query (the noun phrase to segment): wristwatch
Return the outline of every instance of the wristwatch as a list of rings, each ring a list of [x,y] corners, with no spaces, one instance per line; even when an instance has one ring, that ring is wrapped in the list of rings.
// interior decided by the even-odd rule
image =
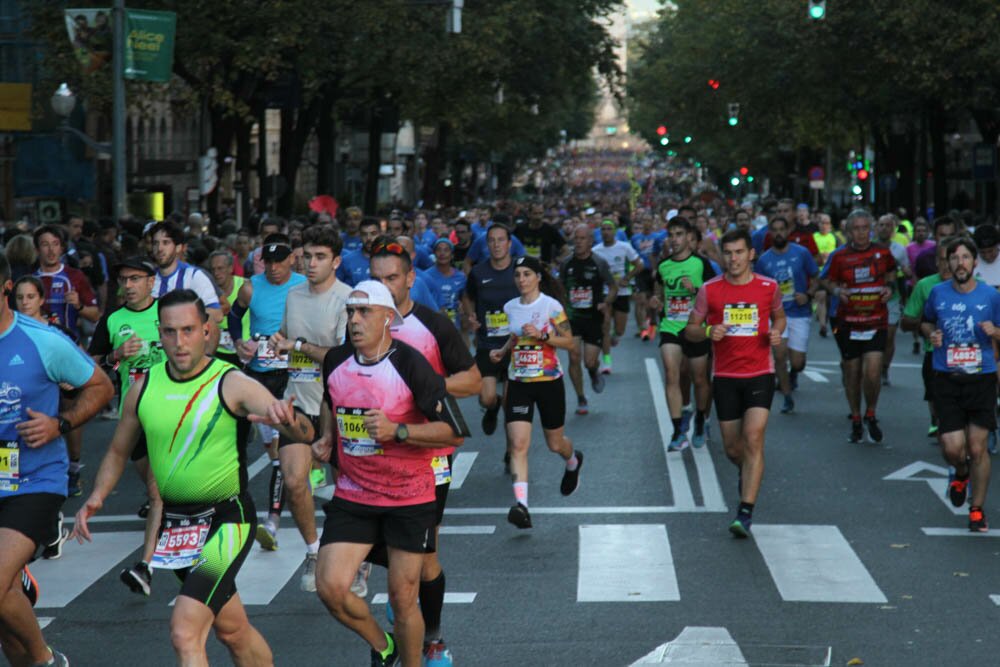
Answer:
[[[544,342],[549,340],[550,336],[549,332],[547,331],[542,334],[540,340]]]
[[[60,434],[65,434],[74,429],[73,427],[67,419],[59,415],[57,418],[58,425],[58,429]]]
[[[303,345],[308,341],[303,337],[299,337],[295,340],[294,347],[294,351],[300,352]]]
[[[397,427],[394,438],[397,443],[401,443],[408,439],[409,435],[409,432],[406,424],[399,424]]]

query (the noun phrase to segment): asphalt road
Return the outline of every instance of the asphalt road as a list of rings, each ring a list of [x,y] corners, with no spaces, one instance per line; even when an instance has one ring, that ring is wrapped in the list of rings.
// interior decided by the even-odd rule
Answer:
[[[977,536],[967,533],[965,513],[955,514],[943,498],[945,466],[926,435],[927,423],[918,367],[905,336],[878,412],[886,435],[883,445],[847,443],[848,423],[834,344],[813,334],[808,372],[801,377],[795,415],[772,414],[767,436],[767,468],[755,515],[754,540],[735,540],[726,530],[736,506],[736,475],[716,440],[703,450],[667,454],[657,408],[660,373],[655,346],[629,336],[614,351],[614,371],[603,394],[590,397],[591,414],[567,417],[567,433],[587,456],[579,491],[567,499],[558,493],[562,462],[546,450],[539,430],[530,455],[533,530],[520,532],[504,521],[513,496],[502,466],[503,436],[468,438],[457,465],[467,473],[451,492],[440,552],[449,585],[442,629],[458,665],[496,667],[507,665],[629,665],[641,660],[709,665],[843,665],[858,657],[867,665],[996,665],[1000,530]],[[150,599],[131,594],[118,580],[118,570],[136,559],[141,523],[133,517],[145,494],[130,471],[106,506],[94,545],[69,545],[62,559],[33,565],[42,592],[37,615],[46,618],[45,638],[78,665],[173,665],[167,622],[178,586],[170,573],[157,573]],[[278,665],[368,665],[368,647],[329,617],[316,596],[298,590],[298,568],[305,548],[287,517],[277,553],[254,550],[239,581],[252,620],[271,644]],[[84,480],[91,481],[115,423],[95,421],[86,431]],[[384,619],[385,573],[375,572],[369,582],[376,618]],[[266,496],[267,471],[252,478],[252,488],[259,507]],[[211,662],[229,664],[221,644],[209,639]],[[463,405],[470,423],[478,425],[480,413],[473,401]],[[989,499],[986,514],[1000,523],[997,503]],[[74,513],[81,499],[67,502],[67,517]],[[254,444],[249,460],[262,456]]]

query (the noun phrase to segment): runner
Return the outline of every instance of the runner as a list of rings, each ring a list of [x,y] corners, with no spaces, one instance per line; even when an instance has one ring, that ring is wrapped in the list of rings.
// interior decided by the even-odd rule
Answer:
[[[750,234],[744,230],[734,230],[724,235],[721,244],[726,272],[701,286],[685,330],[685,338],[696,343],[709,338],[713,344],[714,398],[726,455],[738,467],[740,503],[736,516],[729,526],[730,532],[739,539],[750,535],[754,509],[764,470],[764,439],[774,388],[774,361],[770,348],[779,345],[786,324],[781,292],[776,281],[752,273],[753,252]]]
[[[965,237],[948,243],[946,254],[952,277],[950,281],[933,287],[924,307],[921,331],[932,343],[934,399],[940,427],[940,440],[944,457],[956,471],[949,485],[949,499],[956,508],[964,505],[971,485],[971,493],[968,528],[974,532],[988,532],[988,524],[983,510],[990,479],[991,460],[986,451],[987,435],[997,428],[996,411],[997,366],[995,359],[995,342],[1000,339],[1000,292],[974,278],[978,254],[975,244]]]
[[[359,224],[359,230],[362,247],[354,251],[344,252],[341,263],[338,269],[337,278],[348,285],[354,285],[369,278],[371,247],[372,243],[379,237],[380,231],[379,220],[372,218],[365,218]]]
[[[824,266],[829,256],[839,244],[839,240],[833,230],[832,218],[828,213],[817,213],[819,231],[813,233],[813,238],[819,252],[817,263],[819,267]],[[829,323],[828,316],[828,294],[818,283],[815,287],[814,297],[816,317],[819,324],[819,335],[825,339],[828,334]]]
[[[813,258],[803,246],[788,242],[788,222],[780,216],[774,216],[769,223],[772,245],[757,261],[756,270],[760,275],[774,279],[778,283],[782,296],[782,305],[787,322],[781,341],[774,351],[779,384],[784,400],[781,412],[787,414],[794,410],[795,405],[792,393],[797,387],[797,375],[805,368],[812,313],[810,303],[815,287],[814,281],[818,273],[818,268]]]
[[[312,448],[321,461],[329,459],[334,445],[333,415],[337,423],[336,436],[340,467],[334,498],[323,507],[327,515],[322,534],[317,574],[318,594],[333,616],[371,645],[372,666],[398,665],[420,666],[424,621],[417,607],[419,584],[427,549],[433,547],[437,504],[435,500],[435,472],[431,464],[436,449],[461,445],[462,441],[449,410],[444,380],[416,349],[393,339],[391,326],[402,326],[402,318],[387,287],[373,280],[357,284],[347,303],[350,342],[329,351],[323,364],[324,394],[322,423],[327,426]],[[380,542],[388,545],[389,595],[395,618],[395,634],[382,631],[366,603],[351,591],[352,583],[367,554]]]
[[[292,271],[292,251],[289,238],[283,234],[271,234],[264,241],[261,256],[265,265],[264,273],[255,275],[242,285],[228,316],[229,330],[241,361],[245,363],[247,375],[267,387],[274,397],[280,399],[285,393],[288,382],[289,357],[287,352],[278,354],[269,342],[270,337],[279,331],[289,289],[306,282],[306,277]],[[285,500],[284,481],[279,458],[279,432],[263,423],[258,427],[262,442],[271,462],[271,475],[269,487],[269,512],[267,520],[256,527],[256,538],[263,549],[272,551],[278,549],[277,532]],[[242,339],[242,317],[249,312],[252,339]]]
[[[146,375],[151,367],[161,362],[164,358],[159,339],[158,314],[152,292],[156,268],[149,260],[141,257],[131,257],[118,264],[115,269],[123,303],[120,307],[105,315],[99,322],[87,352],[95,361],[117,370],[120,382],[119,419],[127,391],[137,379]],[[146,439],[142,436],[131,453],[131,459],[139,476],[146,485],[149,507],[145,519],[145,532],[141,557],[132,567],[122,570],[119,579],[134,592],[150,596],[152,572],[149,565],[153,556],[163,505],[150,469]]]
[[[490,351],[491,360],[497,363],[509,354],[511,359],[508,371],[508,391],[505,402],[505,421],[510,447],[510,464],[515,502],[508,513],[507,521],[521,529],[532,528],[528,496],[528,450],[530,446],[533,416],[536,404],[547,445],[550,450],[564,458],[566,465],[559,491],[566,497],[579,487],[579,474],[585,457],[564,434],[566,403],[562,370],[556,349],[572,350],[578,346],[559,298],[561,294],[558,283],[545,270],[540,261],[530,257],[520,257],[515,261],[514,278],[521,297],[508,301],[504,307],[512,332],[504,347]]]
[[[452,263],[454,245],[446,238],[438,238],[434,241],[433,248],[435,259],[435,265],[424,272],[424,278],[430,288],[432,295],[446,315],[461,332],[462,328],[460,308],[462,294],[467,282],[467,276],[461,271],[455,268]]]
[[[605,260],[618,287],[617,295],[612,305],[612,317],[606,317],[604,323],[600,372],[610,374],[612,370],[612,361],[610,348],[617,345],[620,337],[624,335],[626,329],[632,292],[632,280],[642,267],[638,252],[626,241],[621,241],[615,238],[616,231],[613,220],[606,220],[602,222],[600,230],[602,242],[593,249],[594,254]]]
[[[556,229],[544,219],[544,208],[540,205],[533,205],[529,212],[527,222],[517,225],[514,234],[523,245],[525,254],[538,259],[546,265],[558,264],[567,255],[566,242]]]
[[[668,224],[668,240],[672,254],[657,265],[653,296],[650,305],[653,310],[664,314],[659,324],[660,338],[659,348],[664,369],[666,398],[674,431],[667,451],[682,451],[692,444],[697,447],[703,447],[707,439],[705,427],[711,399],[711,389],[708,367],[710,343],[703,338],[697,344],[685,336],[685,329],[692,311],[694,298],[703,284],[717,275],[708,260],[693,253],[690,223],[682,216],[675,216]],[[696,417],[692,443],[688,442],[682,387],[682,365],[684,357],[688,360],[691,378],[695,386]]]
[[[234,581],[250,549],[257,514],[247,489],[246,446],[248,420],[275,426],[292,437],[310,440],[314,433],[306,417],[294,413],[291,405],[274,398],[267,389],[225,362],[206,356],[209,315],[197,294],[190,289],[173,290],[158,300],[160,339],[168,360],[149,369],[126,394],[122,415],[109,449],[102,461],[93,492],[75,516],[74,536],[81,542],[93,539],[88,524],[118,483],[130,454],[143,432],[147,438],[151,469],[164,502],[163,521],[152,567],[173,570],[182,583],[170,619],[170,637],[180,665],[207,665],[206,640],[211,627],[238,665],[269,665],[274,662],[267,643],[248,621]]]
[[[632,234],[630,242],[642,259],[643,264],[636,276],[636,289],[634,293],[635,308],[634,312],[639,336],[644,342],[654,338],[657,328],[657,313],[648,305],[654,289],[654,273],[663,244],[667,236],[666,230],[654,230],[654,216],[648,213],[642,216],[640,230]]]
[[[832,253],[820,276],[829,292],[839,299],[834,334],[841,355],[845,390],[850,411],[852,426],[849,442],[860,443],[864,435],[860,408],[863,391],[866,407],[864,422],[870,441],[880,443],[884,437],[875,414],[881,386],[882,359],[887,335],[888,315],[886,304],[892,293],[891,283],[895,276],[896,264],[887,247],[872,244],[870,239],[873,222],[871,214],[863,209],[857,209],[848,215],[845,226],[850,241]]]
[[[599,355],[603,340],[604,318],[609,317],[611,307],[617,297],[618,285],[612,276],[607,262],[592,253],[593,235],[588,225],[580,223],[573,232],[573,254],[562,263],[559,270],[559,277],[568,296],[569,306],[567,310],[571,328],[576,341],[573,347],[569,349],[570,377],[577,395],[577,415],[586,415],[590,410],[584,393],[581,360],[586,367],[595,393],[604,392],[605,380],[599,369]]]
[[[287,386],[283,397],[293,400],[297,409],[305,413],[316,431],[320,432],[319,419],[322,395],[321,364],[327,352],[343,342],[346,329],[346,301],[351,289],[336,278],[336,270],[340,263],[341,237],[329,226],[314,226],[306,229],[303,236],[303,257],[307,268],[306,282],[290,288],[284,304],[284,313],[279,330],[272,335],[269,343],[278,355],[290,355]],[[311,441],[279,437],[278,454],[285,493],[294,520],[306,545],[306,553],[300,583],[302,591],[312,592],[316,590],[315,573],[319,545],[310,480],[312,463]]]
[[[481,262],[471,269],[462,298],[469,330],[476,333],[476,350],[475,361],[482,378],[479,402],[485,410],[481,425],[485,435],[493,435],[497,426],[498,414],[503,403],[498,391],[498,384],[505,380],[509,358],[495,363],[489,358],[491,350],[503,347],[510,335],[509,323],[502,307],[511,299],[516,298],[518,292],[513,279],[513,263],[510,254],[511,243],[509,227],[495,223],[486,234],[490,255],[489,261]],[[509,460],[509,453],[505,453],[505,462]]]
[[[897,271],[893,279],[889,284],[892,289],[892,294],[886,305],[888,312],[888,321],[885,351],[883,355],[881,379],[883,386],[889,386],[890,382],[888,373],[895,351],[896,332],[901,316],[903,306],[905,283],[913,275],[910,267],[905,245],[894,240],[899,226],[899,220],[894,214],[887,214],[880,217],[876,223],[875,232],[876,236],[875,241],[889,249],[897,265]]]
[[[209,255],[209,263],[214,283],[218,291],[222,293],[229,308],[236,302],[240,289],[245,281],[243,277],[234,274],[235,264],[233,255],[225,250],[216,250]],[[220,331],[220,341],[214,356],[237,366],[241,366],[232,337],[227,327]],[[247,313],[241,318],[242,326],[240,337],[244,340],[250,339],[250,318]]]
[[[4,254],[0,252],[0,367],[5,369],[0,382],[0,439],[3,443],[0,459],[0,583],[0,632],[3,653],[12,665],[69,665],[65,655],[48,648],[28,598],[22,590],[22,573],[37,550],[59,538],[60,511],[66,497],[69,462],[63,435],[94,417],[114,396],[110,379],[68,338],[52,328],[9,310],[8,299],[12,289],[10,266]],[[74,405],[60,411],[60,382],[79,389]]]

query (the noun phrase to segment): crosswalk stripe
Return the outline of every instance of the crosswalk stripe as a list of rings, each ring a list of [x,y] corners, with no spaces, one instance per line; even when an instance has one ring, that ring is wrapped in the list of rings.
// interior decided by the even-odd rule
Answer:
[[[495,533],[496,529],[496,525],[461,525],[457,526],[441,526],[438,532],[442,535],[491,535]]]
[[[754,538],[782,598],[787,601],[886,603],[886,598],[837,526],[825,525],[753,525]]]
[[[278,541],[280,548],[276,551],[265,551],[255,544],[237,575],[236,585],[243,603],[249,605],[267,605],[279,593],[302,564],[305,556],[305,546],[297,528],[283,528],[278,530]]]
[[[579,552],[577,602],[588,602],[679,601],[680,594],[666,527],[662,524],[626,524],[622,525],[579,525]]]
[[[64,544],[62,557],[57,560],[39,560],[31,565],[31,571],[38,581],[41,594],[37,606],[41,608],[63,608],[142,545],[143,535],[141,531],[128,532],[93,533],[93,542],[81,546],[74,541]]]
[[[990,596],[989,596],[991,600],[995,605],[1000,606],[1000,595],[994,594],[990,594]]]
[[[943,536],[952,537],[975,538],[1000,537],[1000,530],[996,529],[992,529],[984,533],[970,531],[966,528],[948,528],[924,527],[920,529],[926,536]]]
[[[476,600],[477,593],[473,592],[446,592],[444,598],[444,604],[471,604]],[[387,593],[377,593],[372,597],[371,604],[388,604],[388,597]]]
[[[829,382],[825,376],[821,373],[813,370],[805,369],[801,373],[815,382],[820,383],[827,383]]]
[[[452,479],[450,489],[455,490],[461,489],[463,484],[470,472],[473,464],[478,456],[478,452],[459,452],[454,458],[452,468]]]
[[[37,620],[41,629],[45,628],[52,623],[55,619],[55,617],[50,617],[42,616],[37,618]]]
[[[664,391],[664,386],[656,360],[648,357],[645,362],[656,417],[667,464],[669,479],[675,507],[682,510],[694,511],[695,506],[694,499],[688,478],[682,452],[669,452],[668,448],[671,438],[669,414]]]

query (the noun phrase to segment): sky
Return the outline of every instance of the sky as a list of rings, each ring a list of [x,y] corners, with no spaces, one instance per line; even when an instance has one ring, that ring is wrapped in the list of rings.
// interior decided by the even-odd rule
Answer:
[[[654,13],[660,8],[661,4],[658,0],[627,0],[626,3],[627,4],[630,16],[634,17],[638,15],[648,15]]]

